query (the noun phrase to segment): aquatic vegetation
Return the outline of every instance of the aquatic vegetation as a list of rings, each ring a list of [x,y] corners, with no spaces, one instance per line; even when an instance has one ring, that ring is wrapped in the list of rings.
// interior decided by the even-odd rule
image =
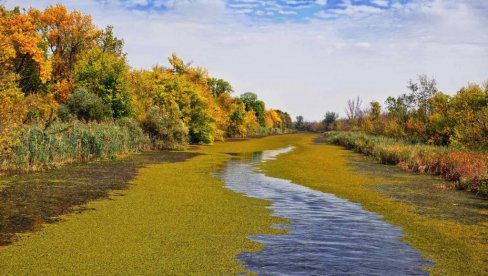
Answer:
[[[149,147],[149,141],[140,128],[128,119],[123,119],[120,123],[112,122],[92,123],[88,124],[80,122],[62,123],[55,123],[46,128],[36,125],[34,125],[23,128],[19,137],[20,141],[13,147],[11,154],[4,154],[0,155],[0,171],[26,170],[33,171],[56,167],[64,164],[79,161],[85,161],[107,159],[112,159],[121,154],[141,151]]]
[[[484,275],[488,268],[488,246],[486,242],[488,235],[487,205],[474,206],[473,201],[464,202],[459,200],[453,202],[449,197],[454,191],[437,191],[426,180],[429,176],[412,174],[413,179],[395,177],[396,174],[408,174],[399,170],[394,173],[388,172],[383,175],[375,175],[376,168],[369,168],[365,171],[358,170],[350,161],[356,154],[335,145],[313,143],[313,139],[317,136],[309,135],[307,141],[298,144],[293,152],[280,156],[275,160],[269,161],[261,165],[262,170],[268,175],[274,177],[288,179],[296,183],[321,191],[334,194],[338,196],[360,204],[367,210],[380,214],[388,222],[402,227],[407,236],[403,239],[422,252],[423,256],[427,259],[432,261],[437,265],[427,270],[435,275]],[[429,193],[437,193],[440,197],[434,201],[430,200],[426,201],[425,196]],[[385,189],[394,187],[398,189],[394,194]],[[412,183],[423,188],[415,190],[410,187]],[[465,214],[473,218],[469,221],[462,219]],[[441,185],[446,183],[439,179],[436,183]],[[450,204],[450,209],[441,209]],[[464,204],[458,208],[454,204]],[[467,193],[463,195],[474,196]]]
[[[181,162],[196,155],[192,153],[180,152],[148,152],[148,153],[133,155],[110,161],[100,161],[74,164],[59,169],[36,173],[12,175],[2,178],[0,185],[0,231],[0,246],[7,245],[15,241],[16,235],[33,231],[41,230],[44,225],[61,221],[60,216],[74,213],[78,213],[88,210],[84,205],[90,201],[108,198],[110,194],[120,196],[124,195],[126,189],[130,187],[129,183],[136,175],[139,169],[150,164],[169,162]],[[5,186],[1,190],[2,182]]]
[[[262,248],[261,244],[250,241],[247,237],[259,234],[283,233],[270,227],[275,223],[283,223],[281,219],[272,217],[266,201],[252,199],[223,188],[223,183],[212,175],[232,156],[225,153],[252,152],[282,147],[296,143],[305,137],[298,135],[283,135],[236,142],[217,143],[212,146],[192,147],[193,151],[201,154],[185,162],[154,164],[141,169],[124,196],[113,197],[109,200],[91,202],[84,206],[89,211],[60,217],[63,222],[46,225],[41,231],[23,236],[12,246],[0,247],[0,275],[37,274],[75,274],[81,272],[87,274],[137,274],[160,275],[177,274],[230,275],[245,272],[243,265],[234,257],[242,251],[251,252]]]
[[[424,173],[429,173],[442,176],[446,180],[456,182],[456,188],[475,192],[481,195],[488,195],[488,155],[483,153],[444,147],[419,144],[412,144],[403,141],[379,136],[368,135],[360,132],[332,132],[325,138],[328,142],[340,145],[360,153],[368,155],[385,164],[397,165],[402,168],[409,171]]]

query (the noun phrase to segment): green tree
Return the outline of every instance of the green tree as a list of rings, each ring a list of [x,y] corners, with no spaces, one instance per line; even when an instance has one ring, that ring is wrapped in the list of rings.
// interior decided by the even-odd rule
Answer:
[[[337,113],[333,112],[326,112],[323,122],[324,128],[327,132],[328,131],[332,130],[335,124],[335,123],[339,116]]]
[[[79,119],[87,122],[92,121],[101,121],[108,118],[112,117],[112,111],[109,106],[104,103],[100,97],[95,94],[90,92],[86,89],[81,88],[76,90],[71,96],[69,100],[67,105],[68,111]],[[67,114],[60,114],[60,117],[67,119],[68,118]],[[62,112],[66,112],[64,107],[60,107]]]
[[[129,87],[129,67],[124,56],[113,49],[114,46],[107,47],[111,49],[104,52],[101,47],[96,46],[85,53],[80,59],[75,68],[75,78],[77,87],[85,87],[99,96],[107,104],[111,107],[114,117],[117,118],[130,116],[133,114],[132,97]]]
[[[212,78],[208,78],[207,83],[208,81],[208,85],[210,88],[214,97],[218,97],[223,94],[225,93],[230,94],[233,92],[233,89],[229,82],[226,81],[222,79]]]
[[[149,135],[154,145],[160,149],[183,149],[189,142],[188,129],[181,119],[182,115],[176,103],[169,104],[162,107],[156,106],[152,106],[148,111],[142,125],[144,129]]]
[[[296,117],[296,122],[295,120],[294,126],[296,130],[304,130],[304,117],[300,115]]]
[[[251,92],[246,92],[240,96],[240,100],[244,103],[246,107],[246,111],[254,111],[255,114],[258,122],[263,128],[265,125],[265,118],[266,114],[265,105],[263,101],[258,100],[258,98],[256,94]]]

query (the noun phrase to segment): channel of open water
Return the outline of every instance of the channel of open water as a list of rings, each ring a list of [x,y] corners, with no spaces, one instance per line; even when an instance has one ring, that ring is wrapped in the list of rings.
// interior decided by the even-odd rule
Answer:
[[[264,244],[264,249],[258,252],[244,252],[238,255],[238,259],[244,263],[247,269],[262,275],[428,275],[422,268],[433,264],[422,259],[420,253],[414,248],[400,240],[404,235],[401,228],[382,221],[380,215],[364,210],[361,205],[339,198],[332,194],[323,193],[291,182],[287,180],[269,177],[258,171],[257,165],[277,157],[278,155],[292,151],[293,146],[281,149],[265,151],[231,159],[223,170],[217,175],[224,181],[227,188],[254,198],[264,199],[272,202],[271,208],[275,215],[289,220],[290,224],[275,226],[290,229],[287,235],[262,235],[250,237],[251,240]]]

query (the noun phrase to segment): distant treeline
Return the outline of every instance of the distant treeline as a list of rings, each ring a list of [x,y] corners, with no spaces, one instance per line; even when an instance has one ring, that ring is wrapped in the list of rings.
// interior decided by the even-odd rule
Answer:
[[[488,83],[483,86],[472,84],[462,88],[452,97],[437,90],[436,80],[420,75],[417,82],[409,81],[407,86],[410,92],[397,97],[388,97],[383,108],[379,102],[374,101],[364,108],[359,97],[348,101],[345,110],[346,118],[340,118],[335,112],[327,112],[322,122],[307,122],[299,115],[294,123],[298,130],[321,132],[327,131],[327,141],[371,156],[383,163],[397,165],[406,170],[436,174],[447,180],[456,182],[455,188],[469,190],[488,197]]]
[[[169,59],[169,67],[155,66],[150,70],[134,70],[129,67],[123,48],[124,41],[114,36],[112,26],[101,29],[94,25],[90,16],[75,10],[69,11],[62,5],[50,6],[44,10],[16,8],[10,11],[0,4],[0,169],[35,169],[72,161],[111,157],[117,154],[150,148],[167,149],[180,149],[191,143],[208,144],[226,137],[245,137],[287,132],[292,126],[291,118],[286,112],[266,109],[265,103],[257,98],[256,94],[249,92],[237,97],[232,96],[233,88],[226,80],[210,77],[205,68],[191,66],[173,54]]]
[[[437,89],[436,80],[421,74],[416,82],[409,81],[407,87],[410,92],[396,97],[388,97],[383,107],[379,102],[374,101],[365,106],[359,97],[348,101],[345,110],[346,118],[339,119],[336,113],[328,112],[322,122],[305,122],[301,116],[297,117],[295,124],[298,129],[316,131],[338,130],[351,131],[360,131],[370,134],[379,135],[406,140],[413,143],[421,143],[482,151],[488,151],[488,82],[484,85],[471,84],[462,88],[452,96],[443,93]]]

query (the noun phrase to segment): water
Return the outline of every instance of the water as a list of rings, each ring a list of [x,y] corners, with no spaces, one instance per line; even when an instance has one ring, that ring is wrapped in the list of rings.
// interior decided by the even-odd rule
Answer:
[[[255,153],[251,157],[231,159],[226,167],[219,175],[225,182],[226,187],[236,192],[243,193],[250,197],[268,200],[272,202],[271,208],[276,216],[291,220],[290,225],[277,225],[277,227],[287,227],[291,231],[286,235],[266,235],[254,236],[249,238],[265,245],[262,251],[253,253],[243,252],[238,257],[248,269],[263,275],[424,275],[428,275],[421,268],[432,264],[422,259],[419,252],[399,239],[404,236],[401,228],[385,223],[377,214],[366,211],[359,205],[337,197],[295,184],[287,180],[269,177],[256,171],[257,164],[274,158],[278,155],[293,150],[293,146],[284,149]]]

